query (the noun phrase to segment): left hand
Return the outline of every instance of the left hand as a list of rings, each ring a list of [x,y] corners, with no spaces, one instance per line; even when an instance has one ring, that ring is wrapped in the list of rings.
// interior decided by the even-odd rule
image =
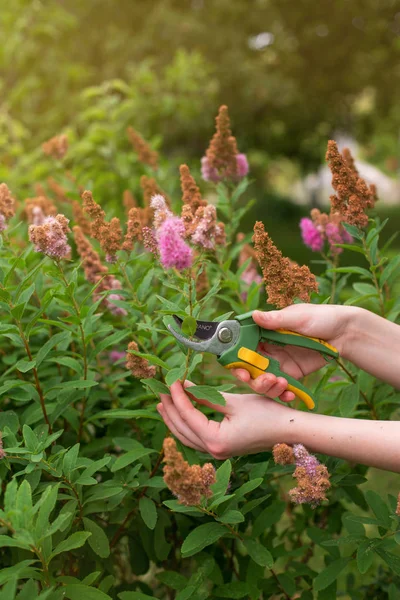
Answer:
[[[240,394],[222,393],[226,401],[226,406],[214,405],[205,400],[193,399],[199,404],[210,407],[224,415],[223,421],[219,422],[211,420],[193,405],[189,397],[191,382],[185,382],[186,391],[183,388],[181,382],[176,382],[170,387],[171,395],[161,394],[161,403],[157,405],[157,409],[170,430],[182,443],[199,451],[211,454],[215,458],[220,460],[233,456],[256,453],[270,449],[277,443],[282,442],[290,443],[291,433],[295,428],[296,411],[277,402],[255,394]]]

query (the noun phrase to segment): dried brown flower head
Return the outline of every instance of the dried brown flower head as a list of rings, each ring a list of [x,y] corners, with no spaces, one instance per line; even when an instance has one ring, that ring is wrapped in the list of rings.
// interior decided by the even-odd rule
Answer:
[[[198,208],[200,207],[204,207],[207,205],[207,201],[202,198],[199,187],[197,185],[194,178],[191,174],[188,166],[184,164],[180,166],[180,175],[181,187],[183,195],[182,198],[183,204],[189,206],[191,210],[192,215],[195,215]]]
[[[91,223],[87,218],[80,203],[75,200],[72,203],[72,208],[74,220],[76,224],[81,228],[82,232],[86,235],[91,235]]]
[[[106,261],[112,263],[117,261],[116,254],[119,249],[120,251],[123,236],[120,221],[116,216],[109,222],[105,222],[105,212],[98,203],[96,203],[90,191],[85,191],[82,195],[83,201],[83,209],[90,217],[92,221],[91,230],[92,236],[99,241],[102,249],[106,254]]]
[[[142,219],[144,210],[138,207],[132,207],[129,212],[127,224],[127,230],[122,247],[122,249],[128,252],[133,251],[133,246],[135,241],[142,241],[143,239],[142,228],[143,230],[143,224]]]
[[[273,457],[276,464],[283,465],[293,464],[295,461],[295,459],[292,447],[284,443],[274,444],[273,451]]]
[[[398,516],[400,516],[400,494],[399,492],[397,500],[397,504],[395,514]]]
[[[314,507],[318,506],[322,501],[326,500],[326,492],[331,486],[329,479],[329,473],[325,465],[320,464],[315,469],[315,473],[311,476],[305,467],[298,466],[295,470],[293,475],[297,480],[297,486],[288,492],[293,501],[299,504],[307,503]]]
[[[15,200],[12,196],[10,191],[8,187],[5,183],[0,183],[0,213],[4,218],[7,221],[15,215],[16,206]]]
[[[216,131],[206,152],[209,167],[215,169],[221,175],[228,178],[234,178],[237,173],[237,159],[238,151],[236,139],[232,134],[229,116],[227,106],[224,105],[220,107],[218,115],[216,118]]]
[[[87,281],[91,283],[98,284],[94,293],[94,299],[95,303],[103,292],[108,291],[121,289],[121,284],[114,276],[108,273],[108,269],[102,264],[99,256],[90,243],[79,226],[73,227],[74,237],[78,253],[82,260],[82,264]],[[120,316],[124,316],[127,314],[125,310],[115,305],[112,300],[122,300],[122,296],[115,293],[105,297],[102,303],[114,314]]]
[[[155,150],[154,152],[149,145],[138,132],[131,127],[128,127],[127,132],[131,143],[138,155],[140,162],[148,165],[152,168],[156,170],[158,167],[158,154]]]
[[[159,254],[157,241],[155,235],[154,230],[146,226],[142,228],[143,244],[146,250],[147,250],[156,256]]]
[[[67,135],[63,134],[61,135],[55,136],[42,144],[42,148],[44,153],[49,156],[56,159],[62,159],[65,155],[68,149],[68,140]]]
[[[137,207],[137,203],[131,191],[126,189],[123,193],[123,204],[125,208],[126,213],[129,214],[130,209],[136,207]]]
[[[57,213],[57,208],[50,199],[46,196],[40,196],[32,198],[27,198],[25,201],[25,207],[24,209],[29,223],[37,225],[42,224],[46,216],[55,216]]]
[[[146,378],[151,378],[155,377],[156,373],[156,367],[152,365],[145,359],[141,357],[131,353],[129,351],[139,352],[138,345],[133,341],[128,344],[128,351],[126,357],[126,366],[131,372],[134,377],[139,379]]]
[[[308,302],[313,291],[318,292],[318,286],[315,277],[305,265],[301,267],[289,259],[282,256],[282,253],[278,250],[265,230],[263,223],[258,221],[254,227],[254,234],[253,239],[257,259],[262,271],[269,304],[273,304],[279,308],[283,308],[293,303],[296,298],[300,298],[304,302]]]
[[[340,214],[340,220],[364,229],[368,223],[368,216],[365,212],[374,206],[377,199],[375,186],[369,187],[366,183],[364,179],[360,178],[355,166],[349,150],[346,150],[345,157],[340,154],[335,141],[329,140],[326,158],[332,173],[332,185],[336,193],[330,197],[331,205],[331,214]]]
[[[68,226],[69,221],[63,214],[59,214],[55,217],[46,217],[43,223],[38,225],[32,224],[29,228],[29,239],[35,246],[36,252],[41,252],[58,261],[68,256],[71,250],[67,240],[67,234],[70,230]]]
[[[165,483],[170,490],[178,499],[179,503],[188,506],[192,506],[200,504],[203,497],[207,498],[212,496],[212,491],[209,487],[216,482],[215,469],[211,463],[207,463],[201,467],[198,465],[190,465],[184,459],[182,455],[177,449],[175,441],[168,436],[164,441],[164,461],[166,464],[163,469]]]
[[[50,189],[54,192],[59,202],[69,203],[70,201],[68,198],[66,190],[59,184],[57,182],[54,178],[50,177],[47,180],[48,185]]]

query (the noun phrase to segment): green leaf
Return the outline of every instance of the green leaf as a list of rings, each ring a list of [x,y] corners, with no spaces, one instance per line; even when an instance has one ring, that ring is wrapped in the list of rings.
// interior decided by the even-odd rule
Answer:
[[[37,575],[37,571],[35,568],[31,568],[30,565],[36,561],[30,560],[26,560],[18,563],[17,564],[7,568],[1,568],[0,573],[0,585],[2,585],[13,577],[17,576],[20,578],[25,578],[29,577],[33,575]]]
[[[249,596],[250,592],[249,584],[245,582],[237,581],[218,586],[218,587],[213,590],[213,595],[216,595],[217,597],[228,598],[233,600],[243,598]]]
[[[359,400],[359,387],[358,383],[354,384],[350,384],[343,388],[340,394],[339,407],[340,413],[342,417],[349,417],[353,415],[357,407]]]
[[[389,261],[389,262],[386,266],[381,274],[379,279],[380,287],[382,287],[387,281],[400,267],[400,255],[397,255]]]
[[[155,503],[149,498],[143,495],[139,502],[139,508],[141,516],[143,520],[149,529],[153,530],[155,528],[157,521],[157,511]]]
[[[135,592],[129,591],[127,592],[122,592],[118,594],[118,598],[121,600],[157,600],[157,598],[153,596],[150,596],[141,592]]]
[[[169,394],[169,388],[163,383],[155,379],[151,378],[147,379],[143,379],[139,381],[149,388],[153,393],[157,395],[162,394]]]
[[[165,381],[168,387],[169,387],[174,383],[183,377],[184,374],[186,369],[185,363],[183,363],[180,367],[171,369],[167,374],[165,377]]]
[[[188,580],[181,574],[174,571],[162,571],[156,575],[157,580],[171,588],[178,591],[183,589],[187,586]]]
[[[224,406],[227,404],[222,394],[212,386],[204,385],[196,385],[186,389],[186,392],[192,395],[196,398],[205,400],[215,405]]]
[[[112,466],[111,469],[112,472],[115,472],[125,467],[135,461],[139,459],[152,453],[156,453],[156,451],[151,449],[140,447],[141,448],[136,448],[119,457]]]
[[[66,477],[69,478],[76,465],[79,453],[80,446],[79,442],[67,451],[63,458],[63,472]]]
[[[50,560],[59,554],[81,547],[85,544],[86,540],[92,535],[88,532],[75,532],[66,539],[59,543],[51,554],[50,556]]]
[[[273,504],[265,508],[255,520],[253,525],[252,534],[256,537],[260,535],[271,527],[280,520],[281,516],[284,511],[286,506],[285,503],[276,500]]]
[[[234,492],[235,499],[237,500],[241,498],[248,493],[252,491],[258,487],[264,482],[263,478],[259,477],[260,478],[255,478],[245,483]]]
[[[350,250],[365,255],[365,251],[361,248],[357,246],[348,244],[335,244],[335,247],[339,247],[341,248]]]
[[[244,522],[245,519],[243,515],[240,511],[236,510],[229,509],[223,513],[222,516],[218,517],[217,518],[218,521],[222,523],[235,524],[239,523]]]
[[[216,482],[210,486],[213,493],[213,499],[225,494],[228,487],[231,475],[232,467],[231,463],[228,458],[216,471]]]
[[[86,585],[79,583],[81,584],[69,584],[62,588],[62,590],[64,597],[70,600],[112,600],[111,596],[94,587]]]
[[[26,448],[31,452],[35,452],[37,450],[38,446],[38,440],[36,435],[28,425],[24,425],[22,431],[25,444]]]
[[[199,552],[208,546],[214,543],[224,535],[228,530],[222,525],[214,522],[210,522],[199,526],[190,532],[183,543],[181,550],[182,554],[185,558],[193,555]]]
[[[170,366],[158,357],[153,355],[153,354],[142,353],[138,351],[129,350],[128,353],[142,358],[146,360],[151,363],[161,367],[167,370],[170,370]]]
[[[357,282],[353,284],[353,287],[357,293],[362,294],[360,295],[378,296],[378,292],[374,286],[370,284]]]
[[[181,329],[182,333],[189,337],[191,337],[195,334],[197,327],[197,322],[195,318],[191,316],[188,316],[183,319],[181,326]]]
[[[81,379],[79,380],[75,380],[64,382],[52,387],[47,391],[59,389],[61,390],[80,389],[84,389],[94,387],[98,385],[98,382],[91,380],[85,380]]]
[[[366,540],[359,545],[357,551],[357,565],[358,569],[361,574],[365,574],[371,566],[374,558],[374,549],[373,545],[370,540]]]
[[[350,266],[352,267],[340,267],[332,269],[328,269],[327,272],[346,273],[358,274],[362,276],[368,277],[370,279],[374,278],[373,277],[371,273],[371,272],[364,268],[355,266]]]
[[[50,515],[54,508],[56,504],[58,492],[58,484],[51,486],[49,484],[42,496],[42,503],[39,510],[36,522],[35,528],[36,534],[36,538],[39,539],[45,534],[48,528]]]
[[[106,534],[102,528],[95,522],[85,517],[83,519],[85,530],[91,533],[91,535],[88,540],[88,544],[96,554],[102,558],[107,558],[110,553],[110,548],[108,539]]]
[[[122,419],[126,420],[131,419],[145,418],[160,421],[162,422],[163,420],[158,413],[149,410],[141,409],[134,410],[126,409],[112,409],[97,413],[88,419],[88,422],[94,420],[103,418],[108,419]]]
[[[71,332],[63,332],[56,334],[51,336],[51,337],[40,349],[37,354],[36,359],[36,363],[37,369],[52,349],[57,345],[65,342],[70,340],[71,336]]]
[[[15,547],[25,549],[29,549],[29,544],[25,543],[21,540],[13,538],[7,535],[0,535],[0,548],[9,547]]]
[[[340,574],[352,559],[351,557],[344,557],[333,561],[325,568],[320,572],[314,580],[314,591],[318,591],[323,590],[336,580]]]
[[[400,576],[400,560],[399,556],[393,555],[395,554],[390,553],[379,547],[378,546],[375,550],[375,551],[388,565],[397,576]]]
[[[367,502],[379,522],[379,524],[388,529],[390,529],[392,522],[389,509],[385,502],[382,499],[376,492],[372,490],[368,490],[364,495]]]
[[[265,567],[271,568],[274,562],[273,558],[271,554],[262,544],[257,541],[253,539],[246,538],[244,541],[244,544],[251,558],[259,565]]]

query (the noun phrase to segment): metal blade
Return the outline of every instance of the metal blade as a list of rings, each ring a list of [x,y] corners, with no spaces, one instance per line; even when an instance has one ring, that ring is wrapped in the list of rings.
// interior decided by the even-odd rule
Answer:
[[[210,352],[210,341],[206,340],[199,342],[193,341],[185,337],[178,332],[170,325],[167,326],[169,330],[175,338],[185,345],[187,347],[199,352]]]
[[[197,320],[197,328],[194,334],[194,338],[195,337],[202,340],[208,340],[212,338],[216,332],[219,324],[221,323],[217,322],[203,321]],[[174,318],[178,325],[181,326],[183,321],[184,320],[174,314]]]
[[[184,336],[170,325],[167,327],[174,337],[187,347],[199,352],[208,352],[220,356],[231,347],[236,344],[240,336],[240,323],[236,320],[226,320],[221,322],[201,322],[202,324],[216,326],[215,330],[213,327],[214,334],[209,337],[200,341],[195,341]],[[180,318],[175,316],[175,320],[180,327],[182,321]]]

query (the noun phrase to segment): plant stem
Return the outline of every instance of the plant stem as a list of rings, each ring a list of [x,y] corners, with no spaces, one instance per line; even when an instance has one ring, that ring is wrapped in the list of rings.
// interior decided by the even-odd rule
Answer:
[[[373,282],[378,294],[381,316],[385,318],[385,311],[384,300],[382,290],[379,285],[379,283],[376,274],[375,266],[371,256],[370,251],[364,239],[363,240],[363,245],[366,256],[370,266],[370,270],[372,274],[373,278]]]
[[[74,296],[71,294],[71,299],[77,316],[79,320],[79,328],[82,345],[83,364],[84,370],[84,380],[87,380],[88,371],[87,350],[87,346],[84,329],[82,325],[81,318],[81,311],[79,306]],[[77,438],[77,442],[80,442],[82,436],[83,430],[85,412],[87,400],[87,395],[86,393],[82,401],[82,405],[80,413],[79,422],[79,426]],[[65,286],[66,290],[68,290],[69,285],[62,268],[61,264],[58,260],[56,263],[61,275],[62,280]]]

